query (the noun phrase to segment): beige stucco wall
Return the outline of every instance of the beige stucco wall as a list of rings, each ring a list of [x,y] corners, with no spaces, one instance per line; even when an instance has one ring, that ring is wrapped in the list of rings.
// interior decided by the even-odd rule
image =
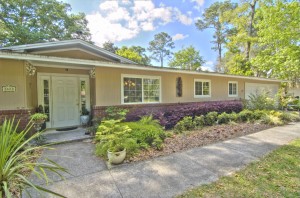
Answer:
[[[300,96],[300,87],[296,87],[292,88],[288,88],[288,94],[289,94],[295,97],[298,96]]]
[[[26,95],[27,107],[30,108],[36,108],[37,106],[37,86],[36,84],[37,80],[36,75],[32,76],[26,76]]]
[[[84,59],[91,60],[108,61],[105,59],[100,57],[83,51],[77,50],[67,50],[65,51],[55,52],[39,53],[36,54],[40,54],[46,56],[63,57],[69,58]]]
[[[36,64],[37,72],[45,73],[49,73],[66,74],[74,74],[87,75],[89,74],[89,70],[76,69],[68,68],[51,68],[50,66],[48,67],[40,67],[37,65]]]
[[[9,110],[22,109],[27,108],[26,93],[26,79],[24,63],[23,61],[0,59],[0,89],[1,87],[0,94],[0,110],[4,110],[11,109]],[[2,90],[2,86],[6,86],[9,85],[17,87],[15,92],[3,92]]]
[[[244,99],[245,95],[244,91],[245,89],[245,82],[260,83],[272,84],[272,82],[267,82],[255,80],[246,80],[237,78],[221,77],[217,77],[200,75],[180,74],[167,72],[147,71],[136,70],[128,69],[118,69],[98,67],[96,69],[96,101],[95,105],[100,106],[121,105],[121,75],[124,74],[156,76],[161,76],[161,103],[170,103],[189,102],[212,101],[223,100]],[[211,97],[207,98],[194,98],[194,79],[206,79],[211,80]],[[238,97],[228,97],[228,81],[238,81]],[[176,97],[176,80],[177,76],[182,78],[182,89],[183,93],[182,97]]]
[[[230,77],[218,77],[199,75],[181,74],[168,72],[135,70],[131,69],[124,69],[100,67],[96,67],[96,79],[90,79],[91,97],[91,105],[102,106],[121,105],[121,74],[148,76],[157,76],[161,77],[161,103],[197,102],[203,101],[224,100],[228,100],[244,98],[245,92],[245,82],[271,84],[273,82],[234,78]],[[0,59],[0,109],[19,109],[35,107],[37,106],[37,76],[26,76],[25,71],[24,61]],[[211,80],[211,97],[207,98],[194,98],[194,79],[206,79]],[[88,75],[90,70],[43,67],[35,65],[37,72],[46,73],[75,74]],[[238,81],[238,97],[228,97],[228,81]],[[183,93],[182,97],[176,97],[176,78],[181,76],[183,88],[182,86]],[[6,85],[16,86],[17,90],[16,92],[2,92],[2,86]],[[274,82],[273,84],[280,84]]]

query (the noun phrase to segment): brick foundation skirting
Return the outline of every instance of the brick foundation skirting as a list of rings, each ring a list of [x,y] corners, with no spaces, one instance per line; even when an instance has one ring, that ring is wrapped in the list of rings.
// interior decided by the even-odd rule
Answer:
[[[147,108],[147,109],[151,108],[153,111],[166,108],[166,107],[170,107],[174,106],[175,107],[193,104],[196,103],[205,103],[222,102],[226,102],[224,101],[206,101],[202,102],[195,102],[177,103],[164,103],[148,104],[144,104],[126,105],[116,105],[113,107],[128,109],[129,111],[141,108],[142,109]],[[92,109],[92,114],[93,118],[103,118],[105,115],[105,110],[110,106],[93,106]],[[232,101],[240,101],[238,100],[229,100]]]
[[[158,109],[163,108],[167,106],[176,106],[180,104],[184,105],[187,104],[191,104],[189,103],[167,103],[161,104],[162,103],[158,104],[145,104],[127,105],[114,105],[114,107],[122,108],[130,110],[141,108],[149,108]],[[105,110],[110,106],[93,106],[92,110],[92,114],[93,118],[100,117],[100,118],[105,116]]]
[[[21,109],[17,110],[0,110],[0,126],[6,118],[7,119],[15,118],[15,121],[19,121],[20,119],[19,125],[19,129],[21,130],[25,128],[28,123],[30,119],[30,114],[35,112],[35,109]]]

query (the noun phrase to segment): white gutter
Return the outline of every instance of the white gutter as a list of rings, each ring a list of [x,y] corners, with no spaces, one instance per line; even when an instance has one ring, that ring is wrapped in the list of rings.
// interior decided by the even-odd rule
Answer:
[[[93,60],[77,59],[67,58],[48,56],[36,55],[30,54],[18,53],[4,52],[0,50],[0,58],[7,59],[11,59],[31,61],[38,61],[58,63],[62,63],[78,65],[84,65],[100,67],[118,68],[129,69],[133,69],[147,71],[154,71],[174,73],[187,74],[202,75],[207,76],[228,77],[242,79],[246,79],[263,81],[276,82],[287,82],[289,81],[281,80],[264,78],[256,77],[243,76],[223,74],[219,73],[205,72],[187,71],[185,70],[173,69],[163,68],[151,66],[147,66],[131,64],[126,64],[110,62],[97,61]]]

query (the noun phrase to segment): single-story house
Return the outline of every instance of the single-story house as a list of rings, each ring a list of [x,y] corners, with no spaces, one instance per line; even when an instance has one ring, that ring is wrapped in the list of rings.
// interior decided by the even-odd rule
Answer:
[[[250,93],[254,93],[258,89],[269,89],[273,94],[277,93],[281,80],[233,75],[210,72],[191,71],[139,65],[132,61],[107,51],[101,48],[81,40],[62,41],[41,43],[6,47],[0,48],[0,122],[4,117],[13,115],[23,120],[21,124],[25,124],[28,119],[28,114],[33,112],[41,104],[48,117],[47,128],[55,128],[80,125],[80,116],[82,107],[86,107],[95,116],[107,106],[117,106],[136,107],[149,105],[153,107],[172,104],[211,101],[246,99]]]
[[[288,94],[294,97],[300,98],[300,87],[293,87],[294,88],[290,88],[288,91]]]

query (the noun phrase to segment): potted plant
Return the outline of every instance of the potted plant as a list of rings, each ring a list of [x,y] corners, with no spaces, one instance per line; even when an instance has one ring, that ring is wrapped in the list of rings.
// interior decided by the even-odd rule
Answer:
[[[30,116],[31,120],[34,124],[34,129],[35,127],[36,131],[40,131],[41,129],[41,127],[48,118],[48,116],[46,114],[42,113],[36,113]]]
[[[32,121],[32,122],[41,124],[45,122],[47,120],[48,116],[46,114],[42,113],[36,113],[30,116],[30,117]]]
[[[107,156],[109,163],[115,164],[119,164],[123,162],[126,156],[126,143],[132,139],[128,136],[131,130],[127,125],[123,125],[117,124],[121,121],[119,120],[104,120],[106,121],[102,121],[96,133],[96,141],[100,141],[99,145],[96,145],[100,148],[99,149],[105,152],[107,152]]]
[[[43,105],[39,105],[36,109],[37,114],[38,113],[40,113],[44,114],[44,110]],[[44,122],[41,126],[41,130],[47,129],[46,128],[46,122]],[[49,119],[47,118],[45,121],[46,121]]]
[[[87,125],[90,119],[89,115],[89,111],[84,107],[82,107],[81,114],[80,118],[82,126],[83,125]]]

